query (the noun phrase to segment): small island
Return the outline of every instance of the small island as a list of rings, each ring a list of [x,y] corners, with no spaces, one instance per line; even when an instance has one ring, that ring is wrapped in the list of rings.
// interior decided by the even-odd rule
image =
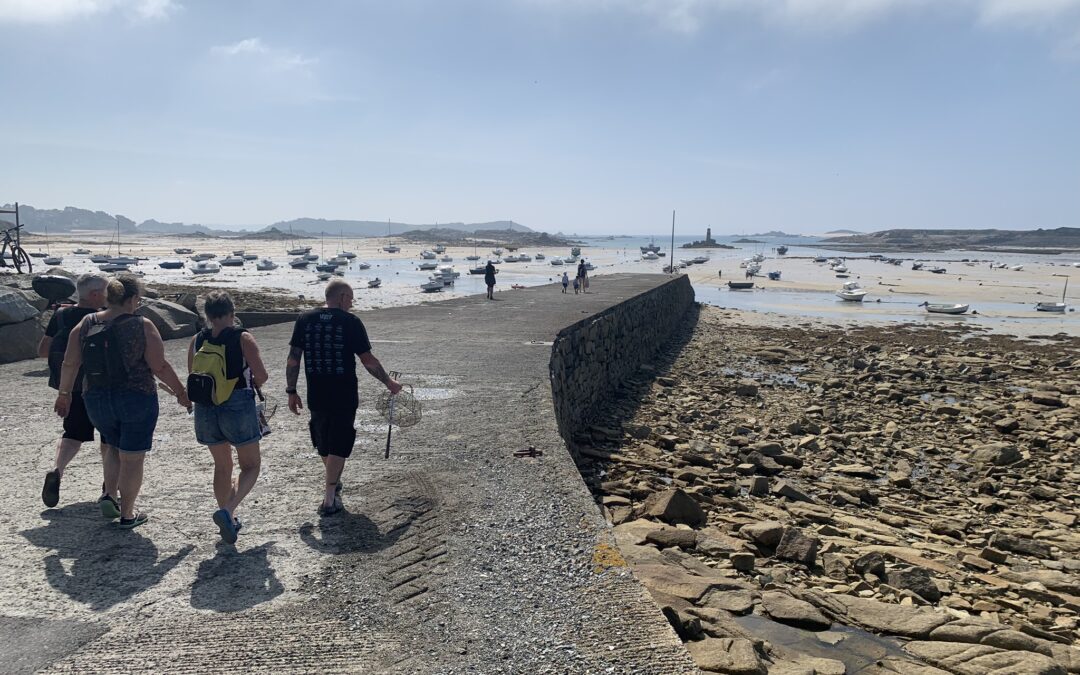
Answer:
[[[743,237],[734,241],[734,243],[745,244],[761,244],[766,243],[759,240]]]
[[[711,236],[711,228],[707,228],[705,239],[684,244],[680,247],[685,249],[710,248],[733,249],[733,246],[717,243]]]

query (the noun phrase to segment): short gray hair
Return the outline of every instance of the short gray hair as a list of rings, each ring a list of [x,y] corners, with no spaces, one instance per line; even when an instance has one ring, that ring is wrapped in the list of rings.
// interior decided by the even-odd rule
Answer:
[[[108,285],[108,281],[104,275],[93,273],[86,273],[79,277],[76,284],[79,297],[82,298],[95,291],[104,291]]]

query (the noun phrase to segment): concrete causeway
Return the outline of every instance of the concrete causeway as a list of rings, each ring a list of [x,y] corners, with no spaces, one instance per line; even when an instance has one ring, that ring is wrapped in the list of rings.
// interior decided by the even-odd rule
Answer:
[[[304,416],[294,418],[284,406],[284,365],[291,323],[254,330],[272,375],[267,389],[282,403],[263,446],[262,476],[238,514],[246,525],[235,548],[221,545],[213,523],[212,462],[207,450],[195,443],[191,419],[173,401],[164,399],[153,452],[148,458],[140,507],[152,514],[149,523],[133,531],[118,531],[96,511],[101,475],[96,447],[87,445],[66,472],[58,509],[44,509],[38,496],[60,432],[42,360],[0,366],[0,425],[7,447],[0,489],[5,506],[0,521],[0,672],[166,672],[695,673],[693,662],[647,593],[610,552],[609,531],[557,431],[549,382],[550,342],[561,328],[651,289],[667,279],[653,274],[596,277],[587,296],[563,295],[556,285],[496,293],[496,302],[477,297],[362,313],[378,357],[415,387],[425,409],[420,426],[395,431],[391,459],[382,458],[387,430],[372,405],[381,385],[362,373],[358,444],[343,479],[346,513],[321,521],[314,512],[321,496],[322,467],[311,448]],[[167,343],[169,360],[180,367],[186,340]],[[532,445],[544,452],[541,458],[514,459],[512,452]]]

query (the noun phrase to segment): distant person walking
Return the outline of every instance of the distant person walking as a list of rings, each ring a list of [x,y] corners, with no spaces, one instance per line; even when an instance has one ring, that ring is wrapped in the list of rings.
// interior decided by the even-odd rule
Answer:
[[[577,277],[582,293],[587,292],[588,284],[588,279],[586,266],[586,262],[582,258],[579,262],[577,269]]]
[[[564,271],[561,279],[562,291],[565,294],[569,285],[568,273]]]
[[[70,333],[84,317],[105,307],[105,294],[107,279],[100,274],[90,273],[81,276],[76,283],[78,302],[75,306],[63,307],[54,312],[39,343],[37,352],[39,357],[48,359],[49,378],[48,387],[59,390],[62,365]],[[78,373],[72,384],[69,414],[63,419],[63,433],[57,445],[54,468],[46,473],[42,493],[42,501],[49,508],[55,507],[59,501],[59,490],[64,471],[80,449],[83,442],[93,442],[95,429],[87,414],[82,394],[82,374]],[[110,513],[116,503],[115,498],[107,493],[104,487],[99,502],[110,501]],[[102,443],[101,450],[103,464],[109,459]],[[104,472],[107,477],[109,472],[107,467]]]
[[[383,383],[393,395],[401,391],[401,385],[389,376],[371,352],[371,346],[364,323],[349,311],[353,303],[353,289],[345,280],[336,279],[329,282],[325,290],[326,307],[303,312],[295,323],[286,370],[288,408],[298,416],[303,406],[296,387],[303,356],[307,388],[307,404],[311,414],[309,427],[312,443],[322,459],[325,469],[325,487],[323,499],[318,509],[319,515],[330,516],[342,510],[341,493],[341,478],[346,460],[351,455],[356,435],[354,421],[359,402],[355,358],[359,357],[367,372]]]
[[[256,483],[261,467],[260,444],[262,432],[255,401],[255,392],[269,379],[255,339],[250,332],[235,328],[235,306],[230,294],[223,291],[212,291],[206,297],[204,310],[209,326],[193,337],[188,350],[188,394],[194,404],[194,423],[197,442],[207,446],[214,460],[213,492],[218,506],[212,517],[225,543],[235,543],[242,524],[236,516],[237,508]],[[237,481],[233,481],[232,449],[235,448],[240,471]]]
[[[487,299],[493,300],[493,293],[496,282],[496,275],[498,271],[493,263],[489,260],[486,265],[484,274],[485,276],[485,281],[487,289]]]
[[[135,503],[142,485],[145,454],[151,447],[159,411],[155,375],[171,390],[182,407],[191,407],[184,386],[165,358],[163,342],[154,324],[147,319],[134,314],[140,302],[142,287],[135,277],[123,275],[108,282],[106,293],[107,309],[84,317],[72,332],[79,338],[69,341],[64,357],[59,389],[53,409],[64,419],[71,413],[74,381],[82,366],[84,375],[83,398],[90,419],[101,435],[106,471],[105,496],[119,493],[119,514],[111,499],[100,501],[102,514],[110,518],[120,517],[119,528],[130,529],[143,524],[148,518],[147,513],[136,511]]]

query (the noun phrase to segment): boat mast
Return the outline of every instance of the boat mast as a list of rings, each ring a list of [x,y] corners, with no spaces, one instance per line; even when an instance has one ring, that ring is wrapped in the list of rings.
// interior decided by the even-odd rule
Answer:
[[[675,271],[673,257],[674,259],[674,247],[675,225],[675,210],[672,211],[672,224],[671,247],[669,251],[669,274],[674,275]]]

